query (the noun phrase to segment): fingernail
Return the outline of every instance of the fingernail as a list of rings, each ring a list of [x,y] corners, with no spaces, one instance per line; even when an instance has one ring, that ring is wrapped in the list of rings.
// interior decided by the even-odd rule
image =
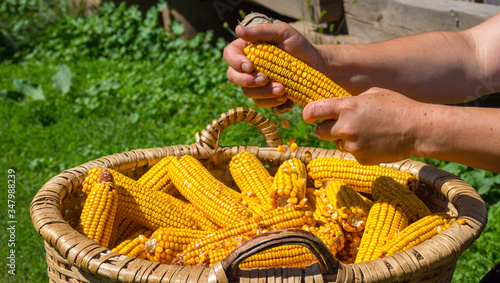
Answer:
[[[281,90],[279,87],[273,87],[272,90],[272,94],[277,95],[282,95]]]
[[[242,63],[241,68],[244,71],[248,73],[252,72],[252,70],[250,64],[246,63]]]
[[[267,79],[265,77],[261,76],[257,76],[255,80],[255,83],[258,85],[265,85],[267,83]]]
[[[287,98],[286,96],[282,96],[277,98],[276,97],[277,102],[284,102],[288,99]]]

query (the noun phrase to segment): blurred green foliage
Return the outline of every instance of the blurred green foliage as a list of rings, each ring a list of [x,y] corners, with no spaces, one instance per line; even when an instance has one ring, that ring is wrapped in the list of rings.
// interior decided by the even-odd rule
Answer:
[[[0,59],[13,58],[18,58],[20,51],[33,47],[44,33],[45,29],[56,23],[68,14],[67,1],[63,0],[2,0],[0,3]]]

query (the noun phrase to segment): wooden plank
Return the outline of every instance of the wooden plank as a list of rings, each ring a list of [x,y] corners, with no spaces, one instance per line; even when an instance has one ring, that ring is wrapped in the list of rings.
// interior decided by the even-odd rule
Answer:
[[[358,1],[354,4],[352,0],[344,0],[344,5],[346,16],[346,21],[348,32],[351,35],[365,39],[371,42],[378,42],[400,37],[438,30],[455,31],[463,30],[474,26],[482,22],[500,12],[500,6],[480,4],[453,0],[422,0],[418,1],[406,0],[368,0]]]

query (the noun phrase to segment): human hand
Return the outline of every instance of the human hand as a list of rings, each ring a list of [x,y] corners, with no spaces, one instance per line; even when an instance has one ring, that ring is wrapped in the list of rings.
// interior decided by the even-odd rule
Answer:
[[[312,102],[305,106],[303,113],[303,118],[306,123],[312,124],[321,121],[316,128],[316,133],[319,139],[333,141],[338,140],[342,149],[353,154],[357,161],[363,164],[377,164],[385,162],[393,162],[408,158],[415,154],[416,143],[421,130],[419,126],[423,108],[422,103],[412,100],[401,94],[386,89],[372,88],[357,96],[325,99]]]
[[[317,70],[322,63],[319,52],[307,39],[291,26],[282,22],[270,24],[264,24],[254,27],[244,27],[239,24],[236,28],[236,33],[240,38],[235,40],[224,49],[224,58],[229,64],[227,75],[229,81],[241,86],[245,96],[252,98],[257,105],[261,107],[271,107],[279,105],[286,101],[286,95],[282,84],[275,82],[269,82],[268,78],[263,73],[254,71],[253,63],[247,58],[243,51],[249,42],[256,42],[260,41],[264,42],[271,43],[284,50],[306,63]]]

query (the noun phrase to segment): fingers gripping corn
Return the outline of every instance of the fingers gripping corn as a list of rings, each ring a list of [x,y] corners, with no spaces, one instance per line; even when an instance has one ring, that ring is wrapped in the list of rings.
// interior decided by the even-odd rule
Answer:
[[[260,43],[247,46],[243,51],[253,63],[256,70],[263,73],[271,80],[283,84],[288,98],[302,106],[304,106],[312,101],[329,98],[344,96],[350,96],[350,94],[327,77],[281,49],[266,43]]]

